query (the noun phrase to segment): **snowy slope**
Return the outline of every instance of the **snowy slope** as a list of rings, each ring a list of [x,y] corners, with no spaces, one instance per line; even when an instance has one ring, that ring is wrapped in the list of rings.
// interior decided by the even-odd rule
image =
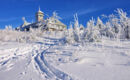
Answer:
[[[45,37],[41,42],[31,43],[26,44],[22,43],[10,42],[1,42],[0,45],[0,80],[130,80],[130,75],[129,77],[130,71],[130,41],[124,41],[120,42],[111,40],[104,40],[103,42],[95,43],[88,43],[85,45],[75,44],[71,45],[62,43],[62,39],[56,38],[49,38]]]

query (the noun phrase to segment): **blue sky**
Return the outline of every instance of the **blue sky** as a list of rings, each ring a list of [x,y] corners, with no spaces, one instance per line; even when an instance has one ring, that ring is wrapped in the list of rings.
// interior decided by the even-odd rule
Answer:
[[[85,25],[87,21],[93,17],[95,18],[104,14],[108,15],[115,12],[113,11],[117,9],[117,8],[121,8],[125,11],[129,13],[130,13],[130,0],[1,0],[0,3],[0,27],[2,30],[5,26],[6,25],[11,25],[15,27],[16,27],[22,24],[22,22],[21,18],[24,17],[25,17],[28,22],[34,22],[35,20],[35,14],[38,10],[39,5],[40,6],[42,11],[50,16],[51,16],[53,11],[56,11],[62,19],[61,21],[67,25],[69,25],[71,20],[73,23],[73,16],[76,12],[78,14],[79,18],[79,22],[84,25]]]

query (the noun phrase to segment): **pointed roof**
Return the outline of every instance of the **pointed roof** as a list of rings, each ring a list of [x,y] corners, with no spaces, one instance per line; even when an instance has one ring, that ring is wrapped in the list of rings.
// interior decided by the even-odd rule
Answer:
[[[27,22],[25,18],[26,17],[22,17],[23,22],[25,22],[20,26],[23,27],[24,27],[30,24],[30,23]]]

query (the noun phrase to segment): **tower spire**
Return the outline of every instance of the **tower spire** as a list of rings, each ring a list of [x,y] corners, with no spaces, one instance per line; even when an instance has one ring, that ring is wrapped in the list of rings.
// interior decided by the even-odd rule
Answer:
[[[39,7],[39,11],[42,11],[40,9],[40,5]]]
[[[43,13],[40,9],[40,5],[39,8],[39,9],[37,13],[36,14],[36,20],[37,22],[42,21],[43,21],[44,14]]]

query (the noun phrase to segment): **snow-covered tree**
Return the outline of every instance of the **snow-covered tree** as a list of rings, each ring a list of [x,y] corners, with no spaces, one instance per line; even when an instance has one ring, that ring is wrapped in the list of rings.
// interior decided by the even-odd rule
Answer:
[[[115,38],[122,39],[130,39],[130,18],[127,17],[127,13],[125,12],[121,9],[118,9],[116,10],[117,14],[116,15],[112,14],[113,15],[109,15],[108,20],[107,24],[108,22],[112,29],[110,30],[113,31],[113,34]],[[109,26],[107,25],[106,25],[107,27]]]
[[[77,43],[78,42],[80,41],[80,27],[77,14],[75,14],[74,17],[74,31],[73,29],[74,39]]]
[[[76,41],[74,39],[73,28],[72,24],[70,24],[69,28],[66,33],[67,34],[66,37],[68,43],[74,43]]]
[[[117,12],[119,16],[119,21],[121,28],[121,30],[124,30],[120,32],[123,34],[122,37],[124,36],[126,39],[130,39],[130,18],[127,17],[127,13],[125,12],[121,9],[117,9]]]
[[[95,24],[95,20],[94,19],[90,20],[87,24],[87,31],[86,40],[90,42],[99,41],[100,37],[100,32],[98,28],[96,28]]]
[[[5,28],[5,30],[13,30],[13,29],[12,25],[6,25]]]

